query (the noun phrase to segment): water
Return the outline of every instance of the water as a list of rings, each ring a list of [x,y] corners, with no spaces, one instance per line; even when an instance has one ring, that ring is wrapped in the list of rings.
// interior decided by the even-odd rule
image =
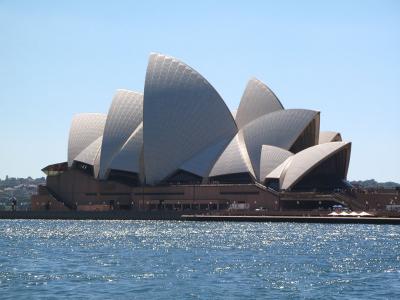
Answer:
[[[274,299],[278,298],[293,299],[311,298],[316,299],[400,299],[400,226],[376,225],[308,224],[276,223],[213,223],[157,221],[80,221],[4,220],[0,223],[0,299],[66,298],[79,299],[220,299]]]

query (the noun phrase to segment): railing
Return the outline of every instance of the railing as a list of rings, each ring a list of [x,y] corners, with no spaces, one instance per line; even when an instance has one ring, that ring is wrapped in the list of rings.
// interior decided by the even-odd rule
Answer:
[[[284,192],[286,193],[281,193],[281,199],[284,200],[338,200],[331,194],[327,194],[311,192]]]

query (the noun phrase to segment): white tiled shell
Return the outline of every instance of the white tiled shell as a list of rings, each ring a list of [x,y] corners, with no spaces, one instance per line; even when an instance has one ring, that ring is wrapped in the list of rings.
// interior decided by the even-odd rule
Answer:
[[[319,134],[319,144],[327,143],[331,142],[342,141],[342,139],[340,133],[331,131],[321,131]]]
[[[98,176],[99,168],[100,157],[102,140],[103,136],[100,136],[81,152],[73,161],[77,161],[85,163],[89,165],[92,165],[94,170],[94,176],[96,177]]]
[[[255,78],[251,78],[248,83],[245,90],[235,117],[236,122],[239,129],[243,128],[244,126],[261,116],[272,112],[284,109],[281,103],[273,92],[269,89],[267,85]]]
[[[151,54],[147,70],[145,82],[143,110],[144,129],[143,133],[144,147],[144,157],[146,180],[147,184],[156,184],[181,167],[183,163],[192,158],[195,154],[213,144],[219,139],[231,138],[237,133],[237,128],[231,113],[218,93],[200,74],[175,58],[159,54]]]
[[[105,127],[106,116],[105,114],[97,113],[82,113],[74,116],[72,122],[69,134],[68,149],[68,165],[71,166],[74,159],[86,148],[93,142],[101,136],[103,135],[104,125]]]
[[[231,110],[232,117],[235,119],[236,118],[237,110],[238,109],[234,110]]]
[[[237,134],[231,141],[217,161],[210,172],[209,177],[241,173],[245,173],[250,172],[254,177],[254,173],[252,170],[251,165],[248,159],[246,159],[247,154],[246,152],[246,148],[242,140],[239,136],[241,134]]]
[[[109,110],[104,130],[101,155],[100,160],[100,164],[99,179],[106,179],[110,164],[114,156],[118,153],[122,146],[143,120],[143,95],[140,93],[127,90],[117,90]]]
[[[276,179],[280,180],[282,178],[283,180],[283,176],[282,175],[290,164],[291,160],[293,159],[294,155],[289,157],[286,160],[279,165],[266,176],[265,179]],[[279,186],[281,187],[282,183],[281,181]]]
[[[216,160],[221,154],[224,150],[229,142],[230,142],[231,138],[223,138],[225,139],[220,139],[215,143],[203,150],[196,154],[190,159],[181,166],[180,169],[184,170],[202,177],[207,177]]]
[[[102,140],[102,136],[100,136],[87,147],[77,156],[75,157],[74,161],[77,161],[82,162],[86,164],[94,166],[95,161],[101,147]]]
[[[306,149],[297,153],[289,158],[285,163],[284,161],[285,166],[280,165],[276,169],[281,169],[280,180],[280,188],[285,190],[289,189],[308,173],[317,166],[333,155],[347,148],[351,149],[351,142],[332,142],[317,145]],[[278,172],[274,170],[266,178],[276,178]],[[349,157],[346,157],[346,174],[349,161]],[[343,177],[347,177],[345,173]]]
[[[97,178],[98,178],[100,166],[100,160],[101,152],[102,150],[100,145],[98,152],[98,153],[95,158],[93,166],[94,173],[94,177]]]
[[[273,146],[267,145],[263,145],[262,148],[261,152],[260,169],[260,173],[258,177],[258,180],[264,180],[266,176],[282,163],[289,157],[293,155],[291,152],[281,148]]]
[[[109,166],[110,169],[120,170],[140,174],[141,172],[141,162],[140,162],[143,146],[143,122],[137,128],[131,135],[127,140],[120,150],[114,157],[112,161]]]
[[[304,130],[315,118],[319,118],[319,112],[310,110],[298,109],[289,109],[287,110],[279,110],[260,117],[254,121],[248,124],[242,129],[245,142],[252,165],[255,174],[260,174],[260,167],[261,149],[262,145],[270,145],[289,150]]]

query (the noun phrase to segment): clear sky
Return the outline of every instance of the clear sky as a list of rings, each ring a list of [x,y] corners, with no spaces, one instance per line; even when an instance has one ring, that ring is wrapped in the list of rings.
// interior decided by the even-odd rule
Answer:
[[[275,93],[286,108],[307,108],[321,111],[321,130],[341,131],[343,139],[353,141],[349,180],[374,178],[380,181],[400,181],[400,1],[217,1],[213,0],[189,1],[34,1],[0,0],[0,176],[42,176],[40,169],[49,164],[66,161],[68,132],[72,116],[79,112],[106,112],[116,89],[121,88],[142,91],[149,52],[159,52],[177,57],[201,73],[219,92],[231,109],[236,109],[247,81],[252,75],[265,82]]]

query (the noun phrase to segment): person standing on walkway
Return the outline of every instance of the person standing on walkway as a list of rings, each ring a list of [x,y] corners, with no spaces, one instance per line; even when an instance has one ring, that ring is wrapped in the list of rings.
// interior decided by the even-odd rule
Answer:
[[[12,211],[16,211],[17,204],[17,200],[14,196],[12,197],[11,198],[11,203]]]

